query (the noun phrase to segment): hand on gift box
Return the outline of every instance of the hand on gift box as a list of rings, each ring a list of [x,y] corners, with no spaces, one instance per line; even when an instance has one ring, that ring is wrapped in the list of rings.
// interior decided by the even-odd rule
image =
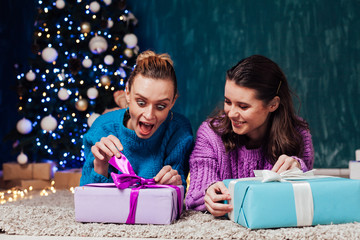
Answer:
[[[214,216],[222,216],[229,212],[233,209],[232,205],[228,204],[221,203],[222,201],[227,200],[231,200],[231,198],[230,194],[228,190],[225,186],[223,182],[220,181],[213,184],[206,190],[206,193],[204,199],[205,205],[207,210]]]
[[[178,173],[177,170],[172,169],[172,167],[168,165],[165,165],[154,178],[155,182],[160,184],[169,185],[181,185],[182,183],[181,177]]]
[[[272,171],[279,173],[283,172],[290,169],[297,168],[301,169],[301,166],[299,162],[295,159],[284,154],[280,156],[277,161],[274,165],[272,169]]]
[[[102,175],[106,177],[108,177],[108,169],[109,165],[108,161],[109,161],[111,157],[115,156],[118,158],[122,157],[120,151],[124,150],[123,149],[123,147],[119,139],[112,135],[107,136],[109,137],[105,137],[101,138],[100,142],[97,142],[95,145],[91,147],[91,151],[95,157],[94,162],[94,169],[97,173]]]

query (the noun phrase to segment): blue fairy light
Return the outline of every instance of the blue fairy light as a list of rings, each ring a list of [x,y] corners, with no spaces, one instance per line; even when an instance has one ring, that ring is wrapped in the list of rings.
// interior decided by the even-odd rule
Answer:
[[[47,97],[46,100],[48,103],[50,101],[50,97]]]
[[[78,121],[77,118],[74,118],[73,121],[76,122]]]
[[[66,157],[68,156],[68,153],[64,153],[63,156]]]
[[[49,110],[46,108],[43,109],[45,113],[46,112]]]
[[[48,149],[48,145],[44,145],[44,149]]]
[[[41,102],[44,103],[45,103],[45,99],[42,99]]]
[[[36,145],[38,146],[41,146],[41,143],[39,142],[38,141]]]
[[[32,101],[31,97],[30,99],[29,97],[28,102],[31,103]]]
[[[18,75],[17,78],[19,81],[21,79],[21,75]]]
[[[60,24],[57,24],[56,26],[59,30],[61,28]]]
[[[126,13],[124,14],[128,14],[129,11],[127,10],[123,11]]]
[[[68,20],[67,16],[66,18],[65,16],[64,21],[67,22]]]
[[[59,45],[61,48],[63,45],[63,43],[60,42]]]

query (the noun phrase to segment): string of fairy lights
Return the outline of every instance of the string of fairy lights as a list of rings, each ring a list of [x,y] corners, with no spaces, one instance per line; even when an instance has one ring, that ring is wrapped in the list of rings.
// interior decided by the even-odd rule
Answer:
[[[95,111],[99,103],[99,96],[112,96],[113,92],[119,89],[123,89],[127,77],[134,67],[136,56],[139,51],[136,34],[113,31],[114,26],[136,24],[137,20],[133,14],[125,8],[119,11],[119,15],[109,15],[104,19],[104,9],[112,6],[112,0],[77,0],[75,5],[77,12],[71,12],[71,8],[66,6],[66,2],[62,0],[47,1],[38,0],[39,15],[43,17],[35,22],[34,42],[38,43],[36,51],[36,62],[27,71],[16,75],[20,86],[25,89],[19,96],[18,112],[24,116],[16,125],[17,131],[23,136],[36,135],[35,139],[26,143],[33,146],[32,151],[45,152],[50,158],[56,158],[60,166],[64,167],[79,167],[84,160],[84,147],[82,143],[82,138],[94,120],[102,113]],[[28,162],[27,152],[22,147],[17,159],[19,163],[24,164]],[[25,146],[25,144],[20,137],[18,145]],[[60,16],[55,21],[51,20],[52,16]],[[74,162],[81,162],[77,166],[73,166]],[[60,142],[64,145],[56,149]],[[68,149],[78,149],[73,151]]]
[[[10,203],[13,202],[26,199],[31,199],[35,196],[39,196],[44,197],[48,196],[57,192],[54,185],[55,185],[55,181],[51,181],[51,186],[43,188],[42,190],[34,190],[32,186],[27,187],[29,188],[14,187],[7,190],[1,191],[0,192],[0,204]],[[74,194],[75,190],[74,187],[70,187],[68,190],[72,193]]]

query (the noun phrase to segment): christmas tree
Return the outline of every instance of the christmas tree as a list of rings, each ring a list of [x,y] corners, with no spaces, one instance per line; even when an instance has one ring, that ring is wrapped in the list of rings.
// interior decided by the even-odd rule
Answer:
[[[126,1],[120,0],[39,0],[35,22],[32,48],[33,56],[26,67],[18,67],[17,79],[18,83],[17,91],[19,96],[18,112],[23,118],[17,122],[16,129],[9,134],[11,140],[15,140],[14,151],[18,153],[18,162],[52,160],[58,163],[58,169],[81,167],[84,161],[82,137],[97,116],[103,113],[105,109],[115,107],[113,92],[124,89],[127,78],[134,67],[139,49],[137,45],[137,37],[132,33],[138,20],[127,8]]]

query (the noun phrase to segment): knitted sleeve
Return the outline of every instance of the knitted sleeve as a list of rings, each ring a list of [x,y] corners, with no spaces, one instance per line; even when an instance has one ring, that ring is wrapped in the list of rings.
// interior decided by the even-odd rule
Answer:
[[[82,169],[82,175],[80,181],[80,186],[91,183],[104,183],[113,182],[110,176],[111,171],[109,167],[109,177],[107,178],[99,174],[94,171],[94,167],[93,160],[94,162],[94,157],[91,151],[91,147],[103,137],[105,137],[111,134],[111,130],[113,127],[113,125],[108,123],[110,118],[112,123],[114,118],[114,113],[113,112],[106,114],[99,117],[96,120],[88,131],[83,137],[83,141],[85,158],[85,162]]]
[[[314,160],[314,152],[312,140],[310,132],[308,129],[301,129],[300,132],[303,138],[304,148],[302,158],[301,158],[297,156],[291,156],[295,159],[300,163],[301,167],[301,169],[305,172],[312,169],[313,168]]]
[[[185,190],[186,188],[186,179],[189,169],[188,159],[189,159],[192,150],[194,145],[194,140],[190,123],[188,119],[183,116],[179,114],[174,114],[174,122],[176,123],[171,125],[172,130],[168,141],[163,141],[167,145],[166,156],[164,161],[164,165],[170,165],[173,169],[177,170],[179,175],[181,176],[182,182]]]
[[[205,206],[204,201],[205,192],[209,185],[213,183],[221,180],[219,174],[218,163],[219,159],[218,154],[218,150],[224,148],[219,145],[223,143],[215,140],[221,138],[215,134],[209,127],[207,122],[205,122],[198,128],[197,136],[194,149],[190,157],[190,182],[189,189],[187,193],[185,201],[186,209],[192,209],[202,211],[206,210]]]

